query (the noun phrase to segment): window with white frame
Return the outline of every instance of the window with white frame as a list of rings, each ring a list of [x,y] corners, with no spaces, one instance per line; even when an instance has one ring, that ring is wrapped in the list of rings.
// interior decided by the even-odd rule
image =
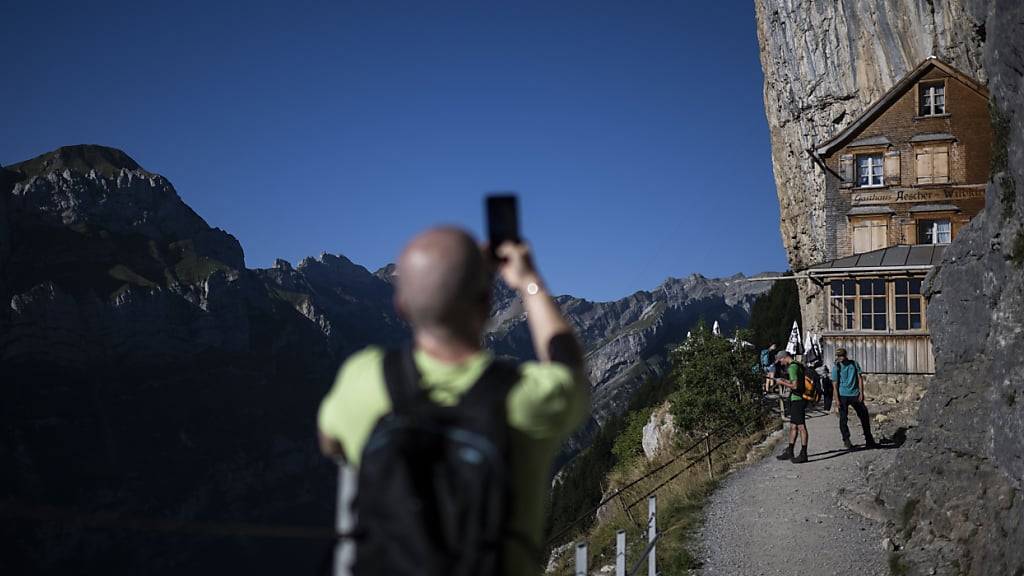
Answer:
[[[920,105],[919,112],[920,116],[932,116],[945,114],[945,97],[944,90],[945,86],[944,82],[931,82],[920,84],[919,95],[919,101]]]
[[[888,311],[889,307],[886,280],[879,278],[832,280],[829,286],[829,326],[832,331],[886,331],[889,323]]]
[[[952,241],[951,234],[951,224],[949,220],[922,220],[918,222],[918,244],[948,244]]]
[[[887,298],[885,281],[881,279],[863,279],[858,282],[860,306],[861,330],[885,331],[887,326]]]
[[[859,187],[867,187],[884,186],[884,181],[883,154],[880,153],[876,154],[865,154],[856,156],[857,164],[857,181]]]
[[[830,326],[832,330],[841,331],[855,329],[856,307],[856,285],[854,280],[833,280],[830,284]]]
[[[921,294],[921,280],[916,278],[894,279],[895,317],[895,329],[899,331],[906,330],[918,330],[923,328],[923,318],[924,300]]]

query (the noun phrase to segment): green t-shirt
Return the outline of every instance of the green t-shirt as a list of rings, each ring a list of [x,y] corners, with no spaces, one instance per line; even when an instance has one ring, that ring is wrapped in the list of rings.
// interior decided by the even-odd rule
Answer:
[[[509,524],[510,532],[529,536],[535,548],[540,551],[545,501],[549,490],[551,467],[562,442],[586,417],[589,411],[589,388],[584,377],[562,364],[527,362],[521,365],[521,378],[508,393],[506,411],[510,431],[510,460],[512,500]],[[353,355],[343,364],[330,391],[321,404],[318,416],[318,426],[322,433],[339,441],[350,463],[358,467],[363,448],[378,420],[392,409],[383,376],[383,349],[371,347]],[[429,390],[429,399],[441,405],[453,405],[479,378],[492,360],[491,354],[481,352],[458,364],[444,363],[418,350],[414,355],[422,386]],[[514,538],[505,542],[506,575],[538,574],[540,570],[531,552]]]
[[[804,369],[802,365],[795,361],[792,361],[788,367],[788,380],[792,383],[796,383],[800,386],[802,386],[804,381]],[[794,391],[791,392],[790,400],[803,400],[802,396]]]

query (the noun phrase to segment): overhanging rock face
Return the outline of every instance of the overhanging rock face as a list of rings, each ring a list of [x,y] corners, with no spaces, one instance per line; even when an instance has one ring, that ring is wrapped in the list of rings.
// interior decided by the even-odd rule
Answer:
[[[897,561],[916,573],[955,574],[1024,574],[1024,502],[1021,497],[1024,472],[1024,358],[1020,352],[1024,347],[1024,104],[1024,5],[1017,0],[970,3],[976,20],[984,23],[986,38],[984,56],[994,111],[995,142],[992,181],[987,189],[986,208],[947,250],[943,266],[932,279],[929,317],[937,327],[933,332],[938,372],[919,410],[920,423],[881,485],[881,496],[894,512],[893,537],[904,545]]]
[[[1017,0],[856,0],[841,2],[755,0],[765,76],[765,97],[782,218],[781,229],[792,267],[800,269],[824,260],[824,187],[821,172],[813,168],[807,148],[841,129],[918,62],[933,54],[987,84],[994,104],[996,140],[993,171],[984,209],[945,252],[942,269],[931,278],[929,311],[938,370],[920,407],[919,422],[877,490],[892,516],[887,530],[901,548],[890,561],[909,574],[1024,574],[1024,502],[1021,497],[1024,474],[1024,320],[1024,56],[1024,5]],[[817,295],[803,287],[805,313],[818,314]]]
[[[841,131],[910,71],[930,56],[935,56],[984,83],[988,79],[982,61],[982,43],[977,23],[963,0],[849,0],[842,2],[755,0],[762,65],[765,79],[764,95],[781,216],[780,230],[792,269],[799,270],[826,260],[825,178],[808,151]],[[801,283],[803,321],[810,328],[820,327],[821,308],[817,291],[810,283]]]

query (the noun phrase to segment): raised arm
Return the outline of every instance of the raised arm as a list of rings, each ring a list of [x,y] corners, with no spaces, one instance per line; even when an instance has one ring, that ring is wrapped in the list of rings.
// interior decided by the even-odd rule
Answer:
[[[583,359],[582,350],[572,328],[563,316],[558,306],[547,290],[533,263],[529,247],[524,244],[505,242],[496,250],[500,260],[498,267],[499,273],[507,285],[518,292],[523,302],[527,317],[527,321],[537,358],[543,362],[557,362],[565,364],[574,369],[582,368]]]

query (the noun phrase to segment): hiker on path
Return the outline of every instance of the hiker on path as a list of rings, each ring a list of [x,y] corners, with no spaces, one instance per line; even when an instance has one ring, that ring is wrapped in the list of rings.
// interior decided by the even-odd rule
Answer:
[[[551,466],[563,440],[588,416],[589,386],[584,376],[582,351],[575,335],[545,287],[526,245],[506,242],[497,248],[499,274],[522,300],[538,361],[515,365],[492,357],[482,346],[482,336],[489,317],[492,279],[487,256],[466,231],[439,227],[416,236],[402,252],[397,265],[395,307],[412,328],[413,346],[400,352],[371,347],[352,355],[342,366],[332,389],[321,404],[318,417],[321,450],[360,468],[356,528],[366,532],[356,543],[355,574],[444,574],[519,575],[540,574],[544,502],[549,489]],[[411,449],[384,460],[400,431],[438,413],[450,418],[431,420],[428,432],[401,437]],[[503,455],[482,482],[472,477],[481,462],[492,465],[491,455]],[[507,442],[486,443],[498,450],[479,449],[481,430]],[[482,526],[462,526],[467,515],[487,518]],[[471,435],[453,427],[452,421],[478,426]],[[452,444],[440,444],[457,440],[468,444],[456,450],[444,450]],[[462,400],[483,408],[459,411]],[[507,485],[505,490],[487,492],[495,483]],[[464,476],[447,477],[454,465]],[[494,409],[480,399],[497,398]]]
[[[860,420],[866,447],[871,448],[877,447],[870,430],[870,417],[864,402],[864,392],[862,371],[858,363],[848,357],[846,349],[840,348],[835,351],[836,361],[832,371],[832,377],[834,389],[838,402],[835,409],[839,415],[839,426],[845,448],[850,450],[853,446],[850,440],[850,432],[848,424],[848,410],[852,406]]]
[[[775,381],[785,387],[790,389],[789,407],[790,423],[788,447],[777,458],[781,460],[789,459],[796,464],[807,462],[808,431],[806,426],[805,413],[808,402],[797,392],[804,388],[805,370],[800,363],[795,361],[789,351],[784,350],[777,352],[776,359],[789,378],[782,378],[776,377]],[[795,443],[799,434],[802,445],[799,455],[794,454]]]
[[[760,362],[762,370],[765,376],[764,388],[766,393],[770,392],[774,384],[775,368],[776,366],[774,357],[777,346],[774,342],[767,348],[760,351]]]
[[[828,412],[831,408],[833,399],[833,387],[829,378],[829,372],[825,364],[821,350],[817,343],[813,343],[806,351],[803,357],[805,368],[808,369],[808,374],[814,383],[815,387],[823,398],[823,409]]]

